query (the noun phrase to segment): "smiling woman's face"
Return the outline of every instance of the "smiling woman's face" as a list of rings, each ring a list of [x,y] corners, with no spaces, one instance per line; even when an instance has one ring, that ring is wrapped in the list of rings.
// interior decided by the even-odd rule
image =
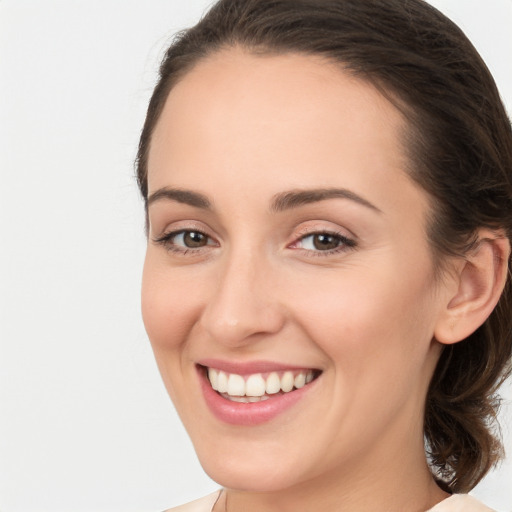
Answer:
[[[405,467],[412,457],[422,465],[423,449],[423,409],[428,384],[440,351],[432,337],[443,306],[442,286],[434,281],[431,254],[426,237],[427,197],[405,174],[407,164],[400,141],[403,120],[397,110],[370,85],[347,75],[335,66],[306,55],[254,56],[232,49],[202,61],[172,89],[153,136],[149,160],[149,236],[142,295],[144,321],[164,381],[208,474],[227,487],[270,492],[321,479],[375,475],[395,466],[398,452]]]

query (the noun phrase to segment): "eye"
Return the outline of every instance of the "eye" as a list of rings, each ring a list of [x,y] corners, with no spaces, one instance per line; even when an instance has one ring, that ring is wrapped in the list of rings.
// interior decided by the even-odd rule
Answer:
[[[155,243],[162,245],[167,249],[175,252],[184,253],[188,252],[190,250],[197,250],[209,246],[215,246],[216,244],[213,239],[206,234],[198,230],[191,229],[187,230],[183,229],[184,230],[173,231],[165,234],[158,238],[154,239]]]
[[[309,235],[302,238],[301,241],[302,248],[309,250],[318,250],[323,251],[336,249],[342,242],[340,237],[331,234],[323,233],[317,233],[315,234]]]
[[[176,245],[182,246],[188,248],[199,248],[208,245],[208,236],[201,232],[197,231],[183,231],[173,235],[169,241]]]
[[[296,248],[314,252],[334,253],[349,249],[350,248],[355,247],[356,243],[354,240],[350,239],[343,235],[337,233],[325,232],[315,232],[303,236],[296,242],[292,246],[292,248]]]

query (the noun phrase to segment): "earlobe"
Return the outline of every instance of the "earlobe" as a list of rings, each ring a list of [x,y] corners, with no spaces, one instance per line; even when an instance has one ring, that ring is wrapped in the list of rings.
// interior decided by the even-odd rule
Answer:
[[[506,283],[510,253],[510,243],[503,233],[498,233],[488,230],[480,230],[478,238],[478,242],[460,263],[452,277],[455,281],[454,292],[450,294],[437,323],[434,335],[436,340],[444,344],[451,344],[464,340],[483,324],[497,304]]]

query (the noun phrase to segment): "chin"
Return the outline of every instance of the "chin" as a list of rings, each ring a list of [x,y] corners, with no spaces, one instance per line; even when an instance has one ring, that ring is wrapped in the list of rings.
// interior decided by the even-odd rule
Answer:
[[[253,449],[250,455],[244,449],[242,453],[234,448],[213,454],[207,449],[207,453],[202,453],[198,449],[198,457],[203,468],[210,478],[225,488],[253,492],[274,492],[291,487],[304,480],[305,474],[297,469],[302,467],[300,461],[273,456],[269,452]]]
[[[225,465],[212,467],[203,466],[203,468],[210,478],[225,488],[249,492],[270,493],[293,487],[297,482],[293,474],[287,474],[284,478],[282,472],[278,475],[274,472],[269,470],[269,466],[267,463],[267,467],[256,468],[252,467],[226,467]]]

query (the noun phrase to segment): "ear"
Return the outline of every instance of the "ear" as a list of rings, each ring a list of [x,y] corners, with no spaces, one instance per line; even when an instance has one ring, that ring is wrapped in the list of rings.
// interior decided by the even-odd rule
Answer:
[[[444,344],[452,344],[465,339],[486,321],[498,302],[505,285],[508,273],[508,263],[510,255],[510,243],[503,233],[494,232],[483,228],[478,234],[478,241],[474,248],[462,259],[456,261],[454,273],[448,278],[452,285],[447,287],[447,298],[437,322],[434,334],[436,340]]]

